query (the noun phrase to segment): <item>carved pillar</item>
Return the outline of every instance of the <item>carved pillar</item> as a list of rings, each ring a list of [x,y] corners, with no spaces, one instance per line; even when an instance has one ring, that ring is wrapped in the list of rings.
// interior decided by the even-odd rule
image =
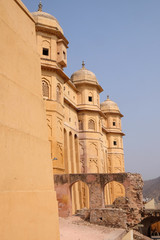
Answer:
[[[77,173],[76,164],[75,148],[75,135],[72,134],[72,149],[70,149],[72,152],[72,165],[73,163],[72,168],[72,173]]]
[[[69,136],[68,137],[69,141],[69,145],[68,149],[69,149],[68,155],[69,159],[68,157],[69,161],[69,173],[73,173],[73,143],[72,134],[73,133],[69,132]]]
[[[69,163],[68,158],[69,160],[68,155],[68,146],[69,148],[68,144],[68,140],[67,133],[66,129],[64,129],[64,159],[65,173],[69,173]]]
[[[80,173],[80,159],[79,144],[79,140],[76,134],[75,139],[75,155],[76,169],[76,173]]]

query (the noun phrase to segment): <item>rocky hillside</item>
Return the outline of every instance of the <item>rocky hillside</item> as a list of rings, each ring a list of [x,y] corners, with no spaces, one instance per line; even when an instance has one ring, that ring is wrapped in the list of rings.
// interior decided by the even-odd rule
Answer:
[[[152,198],[150,199],[154,198],[156,203],[160,203],[160,177],[153,179],[145,181],[144,180],[143,194],[144,198]]]

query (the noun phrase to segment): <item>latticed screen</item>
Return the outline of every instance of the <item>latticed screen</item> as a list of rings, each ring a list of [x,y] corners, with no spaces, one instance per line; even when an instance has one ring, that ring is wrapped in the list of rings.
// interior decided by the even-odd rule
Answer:
[[[83,124],[82,120],[77,121],[79,122],[79,130],[83,130]]]
[[[61,89],[59,85],[57,85],[56,92],[56,97],[58,102],[61,102]]]
[[[89,120],[88,125],[88,129],[96,130],[95,129],[95,122],[93,120]]]
[[[49,98],[49,86],[47,82],[46,81],[42,81],[42,88],[43,96]]]

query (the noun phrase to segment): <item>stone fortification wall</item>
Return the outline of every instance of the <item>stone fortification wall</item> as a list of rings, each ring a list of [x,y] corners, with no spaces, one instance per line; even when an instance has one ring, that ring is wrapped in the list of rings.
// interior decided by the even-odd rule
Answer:
[[[47,127],[42,96],[40,62],[36,44],[35,23],[29,12],[20,0],[0,0],[0,24],[1,34],[0,41],[0,51],[1,55],[0,62],[0,148],[0,158],[1,162],[0,175],[0,240],[6,240],[10,239],[15,240],[42,240],[59,239],[58,217],[56,197],[53,184],[53,178],[48,139],[47,132]]]

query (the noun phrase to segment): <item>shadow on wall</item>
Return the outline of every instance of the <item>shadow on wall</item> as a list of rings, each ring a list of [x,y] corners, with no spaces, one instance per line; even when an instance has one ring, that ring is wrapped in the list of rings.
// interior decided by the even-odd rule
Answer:
[[[71,185],[71,193],[72,209],[72,214],[75,214],[77,210],[84,209],[82,208],[87,208],[88,210],[89,206],[89,189],[86,183],[82,182],[83,181],[78,181]]]

